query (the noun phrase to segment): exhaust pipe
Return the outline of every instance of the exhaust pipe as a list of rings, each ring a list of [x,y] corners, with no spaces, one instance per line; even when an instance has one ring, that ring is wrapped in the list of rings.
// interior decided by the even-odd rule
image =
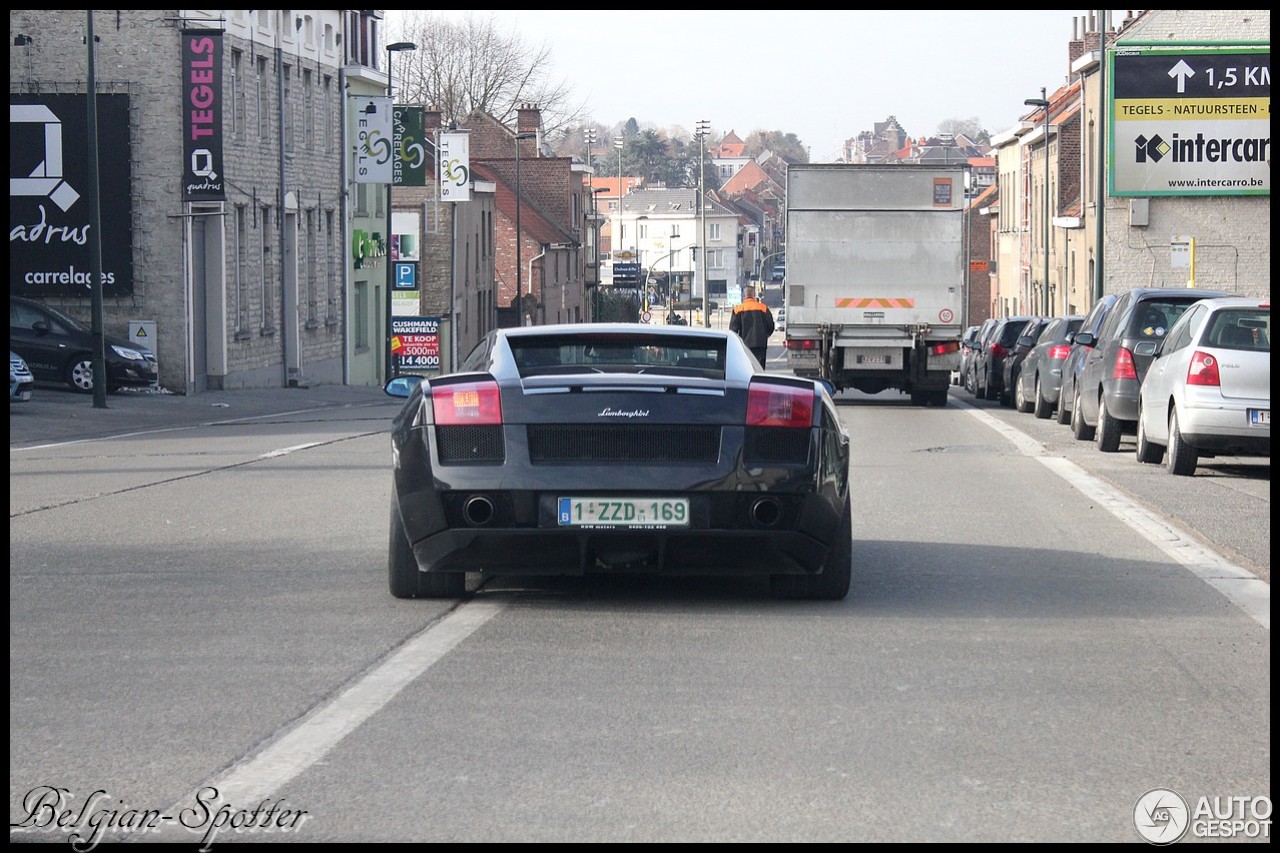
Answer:
[[[775,498],[760,498],[753,503],[750,510],[750,516],[754,524],[759,527],[768,528],[777,524],[782,516],[782,508],[780,502]]]
[[[465,521],[472,526],[484,526],[493,520],[494,512],[494,505],[488,497],[476,495],[469,498],[464,504],[463,515]]]

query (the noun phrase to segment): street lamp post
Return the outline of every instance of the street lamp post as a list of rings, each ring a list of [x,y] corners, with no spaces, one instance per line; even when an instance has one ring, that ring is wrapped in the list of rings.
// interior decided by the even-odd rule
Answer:
[[[521,152],[520,141],[527,139],[533,139],[537,137],[537,132],[527,131],[515,134],[515,188],[516,210],[515,231],[516,253],[516,298],[520,315],[520,325],[525,326],[525,304],[522,277],[522,244],[521,211],[522,206],[521,195]]]
[[[1041,88],[1041,98],[1024,100],[1025,105],[1040,107],[1043,112],[1044,177],[1043,201],[1043,245],[1042,249],[1044,257],[1043,286],[1043,306],[1046,316],[1052,316],[1053,312],[1050,306],[1049,262],[1050,216],[1050,204],[1049,127],[1049,104],[1046,87]]]
[[[392,192],[395,178],[394,168],[400,154],[395,145],[392,58],[394,53],[417,50],[417,45],[411,42],[396,42],[387,45],[387,98],[393,124],[392,139],[392,177],[387,186],[386,198],[387,208],[386,296],[385,303],[385,314],[386,338],[384,344],[384,382],[389,381],[395,373],[395,366],[392,350],[393,299],[394,281]]]
[[[594,232],[592,236],[593,254],[592,263],[595,269],[595,281],[593,290],[592,311],[591,322],[599,322],[600,306],[600,296],[601,280],[599,266],[599,249],[600,231],[597,198],[600,193],[604,193],[608,191],[607,187],[593,188],[591,195],[592,215],[592,228]]]
[[[698,181],[698,243],[700,248],[698,254],[699,277],[702,289],[702,304],[704,327],[710,327],[709,300],[709,290],[706,276],[705,213],[706,205],[704,191],[704,180],[705,140],[710,130],[710,121],[700,119],[696,124],[696,134],[699,140]]]

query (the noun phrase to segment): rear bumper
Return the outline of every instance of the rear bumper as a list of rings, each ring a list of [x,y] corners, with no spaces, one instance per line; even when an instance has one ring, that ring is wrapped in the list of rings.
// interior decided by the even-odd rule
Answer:
[[[1270,410],[1270,400],[1236,405],[1188,406],[1178,408],[1179,430],[1187,443],[1199,450],[1227,455],[1270,455],[1270,427],[1249,425],[1249,408]]]

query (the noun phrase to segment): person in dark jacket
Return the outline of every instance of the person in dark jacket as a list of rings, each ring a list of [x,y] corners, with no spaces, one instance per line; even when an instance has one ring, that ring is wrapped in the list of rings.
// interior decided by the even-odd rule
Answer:
[[[729,327],[731,331],[739,335],[745,344],[756,357],[762,366],[766,364],[768,340],[775,328],[774,318],[769,307],[756,298],[754,286],[747,286],[744,290],[744,297],[742,302],[734,307]]]

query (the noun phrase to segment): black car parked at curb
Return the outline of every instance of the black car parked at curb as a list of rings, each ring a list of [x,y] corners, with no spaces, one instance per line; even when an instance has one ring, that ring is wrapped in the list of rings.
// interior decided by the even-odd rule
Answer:
[[[37,300],[11,295],[11,349],[24,358],[36,380],[63,383],[79,393],[93,392],[93,353],[96,346],[96,336],[88,326]],[[108,391],[129,387],[149,387],[157,382],[157,362],[152,352],[125,339],[105,335],[104,355]]]

